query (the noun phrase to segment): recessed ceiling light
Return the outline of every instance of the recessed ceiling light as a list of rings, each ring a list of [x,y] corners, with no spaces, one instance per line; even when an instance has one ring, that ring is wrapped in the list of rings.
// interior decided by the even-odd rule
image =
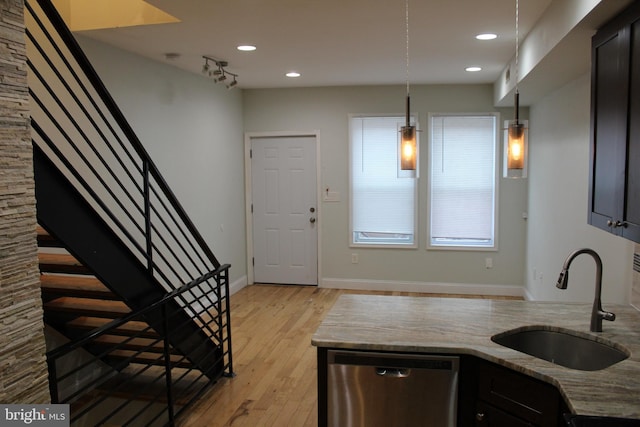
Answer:
[[[465,71],[470,72],[477,72],[482,70],[482,68],[477,66],[472,66],[465,68]]]
[[[298,72],[293,71],[291,72],[287,72],[285,75],[292,78],[300,77],[302,75]]]
[[[237,45],[237,50],[244,51],[254,51],[256,50],[256,46],[252,45],[239,45],[238,47]]]
[[[482,34],[478,34],[476,37],[476,39],[481,40],[492,40],[497,38],[497,35],[492,33],[484,33]]]

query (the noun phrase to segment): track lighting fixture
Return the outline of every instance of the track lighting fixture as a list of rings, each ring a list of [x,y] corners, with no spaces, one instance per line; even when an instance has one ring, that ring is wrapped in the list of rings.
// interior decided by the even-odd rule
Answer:
[[[220,60],[207,56],[202,56],[205,62],[203,66],[202,72],[212,78],[215,83],[226,81],[229,76],[233,77],[233,81],[231,83],[227,84],[227,88],[231,89],[237,85],[237,81],[238,75],[227,70],[228,62]]]

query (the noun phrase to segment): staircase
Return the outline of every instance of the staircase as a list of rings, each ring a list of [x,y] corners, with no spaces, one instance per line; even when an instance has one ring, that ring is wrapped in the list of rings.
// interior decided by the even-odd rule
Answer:
[[[40,226],[37,230],[39,252],[38,252],[45,323],[72,341],[83,336],[88,332],[103,327],[113,320],[121,318],[131,313],[131,310],[123,300],[95,277],[89,269],[67,252],[64,246]],[[129,322],[125,326],[110,331],[109,335],[102,335],[92,343],[91,348],[95,354],[100,354],[112,347],[117,346],[117,350],[110,352],[109,358],[124,360],[132,358],[131,363],[158,364],[156,355],[164,353],[160,335],[145,322]]]
[[[53,6],[50,0],[25,0],[25,15],[35,187],[37,205],[39,258],[45,324],[47,332],[47,359],[52,403],[71,404],[71,425],[174,425],[177,417],[221,376],[233,376],[229,303],[229,265],[220,263],[182,207]]]
[[[48,347],[53,349],[48,353],[52,401],[70,403],[72,425],[100,425],[106,423],[113,425],[173,425],[176,414],[188,407],[223,373],[224,359],[220,346],[214,346],[214,352],[207,350],[212,339],[200,330],[200,326],[210,331],[212,316],[191,319],[185,316],[184,310],[176,310],[174,299],[165,297],[161,306],[164,320],[158,323],[158,309],[152,304],[145,310],[138,310],[138,314],[117,294],[94,275],[92,269],[70,254],[66,246],[39,225],[37,230],[38,252],[45,323],[47,327]]]

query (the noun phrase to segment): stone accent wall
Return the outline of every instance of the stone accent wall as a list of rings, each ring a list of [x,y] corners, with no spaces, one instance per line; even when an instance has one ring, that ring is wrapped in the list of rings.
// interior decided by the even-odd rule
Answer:
[[[640,256],[640,244],[636,244],[634,252],[634,264],[633,279],[631,295],[631,303],[636,309],[640,310],[640,270],[640,266],[636,264],[640,261],[638,259]]]
[[[0,0],[0,402],[5,403],[45,404],[50,402],[45,351],[44,329],[37,257],[35,196],[30,132],[23,0]]]

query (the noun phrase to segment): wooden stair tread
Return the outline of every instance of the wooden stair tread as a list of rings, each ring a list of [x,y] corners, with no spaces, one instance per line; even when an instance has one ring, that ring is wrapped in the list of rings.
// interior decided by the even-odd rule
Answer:
[[[91,273],[91,271],[70,254],[47,253],[39,252],[38,256],[41,272],[57,272],[75,274],[84,274]]]
[[[50,310],[70,312],[81,312],[84,314],[104,317],[117,318],[130,313],[130,308],[124,303],[120,301],[85,298],[69,297],[61,297],[44,303],[44,309],[50,311]]]
[[[94,340],[93,343],[99,345],[107,347],[111,347],[120,346],[117,348],[124,350],[140,351],[143,350],[150,353],[162,353],[164,350],[164,342],[161,340],[149,338],[141,338],[137,337],[133,338],[125,336],[109,335],[102,335]]]
[[[163,367],[151,366],[147,371],[134,377],[133,379],[126,382],[127,393],[130,399],[134,395],[136,400],[155,400],[161,402],[166,402],[166,393],[158,394],[158,381],[155,379],[163,374]],[[173,384],[173,394],[174,404],[179,405],[186,405],[195,395],[199,388],[206,386],[208,383],[205,377],[204,379],[199,372],[192,372],[180,377],[181,380]],[[115,376],[114,381],[123,380]],[[149,384],[154,384],[150,388]],[[163,386],[160,390],[165,390]],[[127,372],[126,368],[123,372]]]
[[[43,227],[37,226],[36,230],[37,234],[37,238],[38,246],[43,247],[62,247],[61,243],[47,232]]]
[[[128,367],[86,396],[85,401],[77,401],[72,404],[72,411],[81,409],[83,405],[89,404],[92,399],[97,399],[106,396],[117,397],[129,400],[142,401],[153,401],[166,404],[166,394],[163,380],[158,382],[158,377],[164,376],[164,367],[151,366],[143,372]],[[192,372],[184,375],[180,381],[173,384],[173,397],[175,405],[186,405],[195,395],[199,389],[208,385],[208,381],[198,372]]]
[[[44,292],[62,294],[70,296],[99,298],[110,299],[120,299],[114,294],[96,278],[91,276],[67,275],[62,275],[42,274],[40,277],[41,287]]]
[[[38,258],[41,263],[54,264],[65,265],[69,265],[73,266],[82,265],[76,258],[69,254],[65,253],[58,253],[38,252]]]
[[[165,364],[164,358],[160,355],[156,353],[149,353],[145,352],[139,353],[135,351],[125,350],[116,350],[109,353],[108,357],[120,359],[131,359],[129,363],[136,363],[148,365],[155,365],[160,366]],[[170,355],[171,361],[174,367],[178,367],[189,368],[193,367],[189,360],[180,355]]]
[[[159,336],[147,323],[139,321],[131,321],[111,331],[111,335],[137,336],[141,337],[156,338]],[[111,319],[87,316],[81,316],[66,323],[67,327],[89,330],[95,329],[103,326],[111,321]]]

